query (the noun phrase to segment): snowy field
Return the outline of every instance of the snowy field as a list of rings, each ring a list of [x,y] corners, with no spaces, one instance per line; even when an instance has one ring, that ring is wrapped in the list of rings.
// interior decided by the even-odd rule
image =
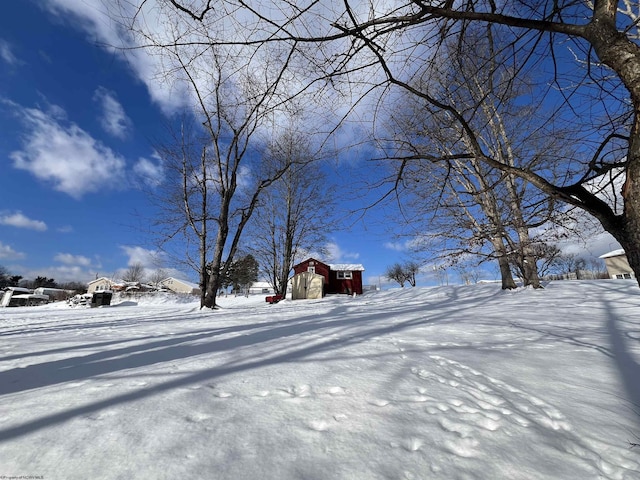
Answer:
[[[543,291],[524,289],[502,293],[497,285],[405,289],[370,293],[357,298],[337,296],[316,300],[264,304],[264,296],[221,299],[222,310],[201,313],[195,303],[129,301],[98,309],[72,308],[62,305],[0,309],[0,478],[32,476],[48,480],[107,479],[640,479],[640,440],[640,290],[634,281],[554,282]]]

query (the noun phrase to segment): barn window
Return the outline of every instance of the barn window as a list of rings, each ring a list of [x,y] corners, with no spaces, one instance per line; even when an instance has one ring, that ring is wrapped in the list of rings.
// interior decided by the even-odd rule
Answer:
[[[352,279],[352,272],[350,271],[338,271],[337,274],[337,279],[341,280],[346,279]]]
[[[315,268],[314,266],[309,266],[307,269],[307,271],[314,274],[316,273]]]

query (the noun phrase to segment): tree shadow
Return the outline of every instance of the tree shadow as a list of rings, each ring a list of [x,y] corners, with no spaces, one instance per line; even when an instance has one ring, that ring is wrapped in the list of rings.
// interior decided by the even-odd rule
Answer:
[[[377,310],[372,315],[364,304],[341,299],[327,312],[302,315],[296,310],[296,317],[282,320],[245,323],[217,328],[203,328],[162,337],[150,336],[94,343],[92,347],[103,348],[110,345],[126,344],[121,347],[39,363],[0,372],[0,395],[8,395],[101,376],[127,372],[146,367],[162,368],[173,361],[240,349],[244,352],[252,351],[252,347],[262,346],[258,354],[238,361],[229,360],[219,366],[123,394],[28,421],[20,425],[0,430],[0,441],[16,438],[53,425],[115,405],[139,400],[173,389],[209,381],[235,373],[282,363],[305,361],[318,354],[334,351],[378,337],[429,323],[448,322],[446,311],[454,303],[458,311],[472,308],[479,299],[460,299],[456,288],[443,298],[423,299],[400,305],[392,303],[387,311]],[[43,351],[39,354],[74,352],[81,348],[91,348],[85,344]],[[163,322],[172,316],[159,312],[157,317],[138,318],[139,323]],[[215,322],[217,314],[198,313],[189,320]],[[109,318],[104,322],[91,322],[94,328],[123,324]],[[426,315],[431,308],[446,310],[430,318]],[[124,318],[126,326],[136,326],[135,316]],[[409,321],[394,320],[394,315],[411,316]],[[46,334],[55,334],[55,326],[49,326]],[[500,292],[486,291],[483,296],[494,296]],[[93,328],[88,325],[76,324],[77,329]],[[67,323],[61,328],[74,329],[72,324]],[[263,310],[266,316],[278,309]]]
[[[236,361],[231,360],[218,367],[212,368],[159,384],[29,421],[21,425],[0,430],[0,441],[19,437],[50,426],[115,405],[145,398],[173,389],[209,381],[235,373],[281,363],[300,361],[320,353],[335,350],[379,336],[413,327],[429,321],[423,318],[380,325],[380,321],[387,318],[386,314],[372,315],[358,320],[351,317],[336,318],[334,311],[323,315],[317,314],[291,320],[244,325],[190,332],[172,338],[148,342],[105,351],[32,365],[0,372],[0,394],[5,395],[131,370],[143,367],[158,366],[177,360],[244,348],[248,351],[259,344],[267,344],[267,350],[263,349],[252,358]],[[315,335],[311,338],[303,335],[315,332],[319,334],[328,330],[331,334],[331,338],[324,340],[321,335]]]
[[[607,329],[611,344],[612,356],[627,394],[628,400],[635,406],[634,410],[636,423],[640,426],[640,364],[631,352],[628,343],[631,337],[624,335],[618,326],[619,320],[610,305],[607,323]]]

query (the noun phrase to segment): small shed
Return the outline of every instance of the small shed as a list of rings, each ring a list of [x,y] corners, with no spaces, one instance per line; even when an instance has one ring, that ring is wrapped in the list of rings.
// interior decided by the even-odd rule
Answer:
[[[324,276],[308,271],[302,271],[292,277],[291,281],[292,285],[292,300],[301,299],[319,299],[323,297],[324,289]]]
[[[624,249],[618,249],[600,256],[599,258],[603,259],[609,275],[611,279],[630,279],[635,278],[634,273],[629,264]]]

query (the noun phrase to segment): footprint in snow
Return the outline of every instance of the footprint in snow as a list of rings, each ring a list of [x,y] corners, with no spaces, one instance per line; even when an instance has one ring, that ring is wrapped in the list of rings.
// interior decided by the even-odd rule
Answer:
[[[410,437],[412,438],[405,439],[401,444],[402,448],[409,452],[414,452],[418,450],[424,445],[424,441],[422,439],[414,437]]]
[[[323,420],[313,420],[308,423],[308,427],[313,430],[316,431],[325,431],[329,429],[329,423]]]
[[[227,398],[232,397],[232,394],[228,392],[221,391],[219,392],[214,393],[214,397],[215,396],[219,398]]]
[[[328,393],[332,395],[344,395],[346,394],[346,390],[342,387],[338,386],[333,386],[335,387],[331,387],[328,389]]]
[[[390,446],[394,448],[401,448],[409,452],[413,452],[417,451],[424,445],[424,441],[422,439],[415,437],[410,437],[405,439],[399,443],[395,442],[390,442]]]
[[[455,455],[462,457],[474,457],[479,453],[475,449],[479,444],[478,440],[471,438],[464,438],[454,441],[445,441],[444,444],[445,448]]]
[[[185,417],[186,421],[187,421],[191,423],[198,423],[206,420],[210,418],[210,415],[198,412],[195,412],[190,414]]]
[[[310,396],[311,392],[311,386],[304,384],[305,385],[293,386],[289,387],[283,390],[290,395],[296,397],[306,397]]]

